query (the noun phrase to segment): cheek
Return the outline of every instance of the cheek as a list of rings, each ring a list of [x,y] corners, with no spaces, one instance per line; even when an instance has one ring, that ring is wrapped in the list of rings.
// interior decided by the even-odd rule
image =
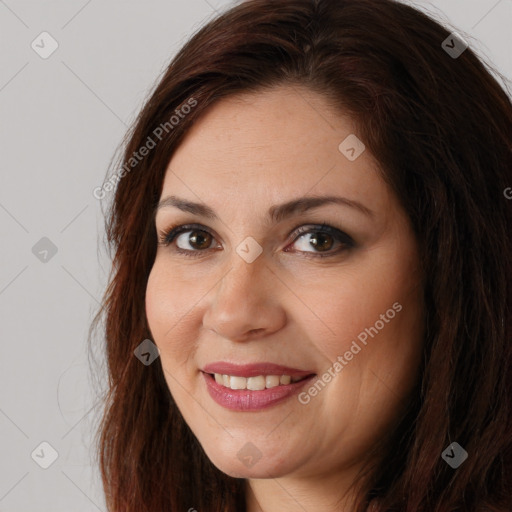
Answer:
[[[153,340],[161,352],[162,364],[167,367],[182,363],[186,360],[187,354],[194,346],[194,340],[189,338],[193,335],[189,323],[192,316],[188,314],[195,302],[182,284],[163,270],[162,266],[156,262],[148,278],[145,300],[146,317]]]
[[[412,367],[416,366],[421,348],[421,342],[423,330],[423,311],[422,290],[418,283],[414,252],[397,254],[392,250],[367,255],[367,261],[361,259],[360,264],[351,268],[350,272],[341,273],[342,277],[334,277],[310,297],[312,303],[324,305],[319,311],[326,336],[316,337],[323,353],[332,361],[350,351],[358,353],[355,355],[347,354],[348,358],[353,359],[356,365],[364,365],[373,359],[376,364],[380,360],[386,366],[393,358],[400,366],[402,358],[409,359]]]
[[[169,284],[165,278],[165,276],[159,269],[156,262],[149,275],[146,290],[145,302],[146,314],[150,330],[156,341],[160,341],[165,325],[169,330],[169,323],[172,319],[170,318],[175,312],[172,302],[174,294],[165,292],[169,289]]]
[[[351,348],[353,341],[358,341],[361,346],[375,334],[375,328],[380,332],[388,332],[403,312],[398,312],[393,308],[393,304],[398,302],[403,306],[401,290],[385,281],[380,280],[366,269],[365,274],[345,276],[337,281],[330,281],[327,287],[323,287],[320,299],[320,291],[318,297],[310,297],[312,303],[322,305],[318,312],[318,316],[322,319],[321,327],[324,334],[314,338],[321,344],[323,352],[332,361],[336,360],[338,355],[342,355]],[[399,309],[399,304],[394,307]]]

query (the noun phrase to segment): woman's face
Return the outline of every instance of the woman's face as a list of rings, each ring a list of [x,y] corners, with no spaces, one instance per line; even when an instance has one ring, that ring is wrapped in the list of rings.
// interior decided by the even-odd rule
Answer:
[[[336,476],[359,463],[372,445],[388,431],[399,414],[418,375],[423,339],[423,301],[416,241],[408,221],[395,196],[379,175],[369,148],[361,151],[351,119],[331,110],[322,97],[306,89],[282,85],[269,91],[232,97],[218,102],[197,122],[171,158],[164,181],[161,201],[173,196],[184,202],[168,201],[156,211],[156,230],[164,234],[170,227],[190,224],[167,245],[159,245],[147,285],[146,314],[170,391],[185,420],[212,461],[223,473],[242,478]],[[280,206],[304,198],[339,197],[343,199],[295,208]],[[185,202],[201,203],[203,212],[185,206]],[[209,368],[214,362],[236,365]]]

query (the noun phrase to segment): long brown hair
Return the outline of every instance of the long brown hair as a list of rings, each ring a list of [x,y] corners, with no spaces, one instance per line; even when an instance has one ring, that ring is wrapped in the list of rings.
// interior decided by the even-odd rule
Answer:
[[[448,512],[457,510],[506,512],[512,510],[512,246],[512,204],[503,192],[512,185],[512,105],[508,94],[498,82],[498,72],[480,60],[469,46],[459,55],[450,54],[444,44],[452,30],[412,7],[390,0],[248,0],[236,6],[202,27],[177,54],[159,80],[123,143],[118,169],[109,181],[116,184],[106,221],[106,234],[114,256],[110,280],[90,334],[103,316],[108,385],[101,426],[97,434],[97,451],[109,512],[179,511],[238,512],[245,511],[245,480],[229,477],[212,465],[178,410],[166,384],[159,359],[147,367],[134,356],[135,347],[151,336],[145,313],[145,292],[157,245],[153,210],[159,199],[167,164],[186,132],[210,105],[233,93],[257,91],[280,84],[302,85],[324,96],[336,109],[353,117],[362,140],[382,166],[384,177],[409,215],[421,250],[421,260],[427,277],[424,292],[428,320],[420,382],[410,406],[388,442],[378,445],[383,463],[365,474],[368,490],[359,502],[358,511]],[[454,441],[469,453],[466,462],[453,470],[440,455]],[[144,157],[133,157],[150,140],[156,144]],[[464,49],[450,38],[448,48]]]

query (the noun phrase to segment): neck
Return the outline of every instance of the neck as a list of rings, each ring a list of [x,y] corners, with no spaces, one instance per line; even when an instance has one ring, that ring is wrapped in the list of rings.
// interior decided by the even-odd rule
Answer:
[[[246,512],[288,512],[319,510],[326,512],[354,512],[356,503],[356,495],[354,489],[350,488],[351,479],[342,477],[338,472],[330,477],[323,476],[319,478],[291,477],[260,479],[246,479]]]

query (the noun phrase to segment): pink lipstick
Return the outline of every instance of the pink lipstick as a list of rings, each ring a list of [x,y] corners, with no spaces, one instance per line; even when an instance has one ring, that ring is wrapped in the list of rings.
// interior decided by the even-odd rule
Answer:
[[[220,405],[231,410],[242,411],[255,411],[265,409],[279,403],[295,394],[315,376],[315,372],[269,363],[263,363],[239,365],[225,362],[217,362],[206,365],[202,370],[203,375],[207,389],[212,399]]]

